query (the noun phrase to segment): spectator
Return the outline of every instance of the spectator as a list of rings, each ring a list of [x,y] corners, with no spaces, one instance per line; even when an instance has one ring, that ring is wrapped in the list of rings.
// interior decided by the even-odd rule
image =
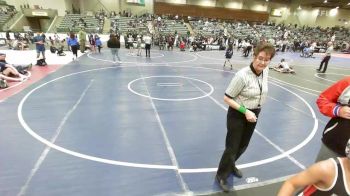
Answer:
[[[86,36],[86,33],[84,28],[80,28],[82,29],[78,32],[79,42],[80,52],[83,53],[85,52]]]
[[[324,129],[322,140],[322,145],[317,158],[316,161],[324,160],[329,158],[333,158],[341,156],[345,156],[344,150],[346,145],[350,138],[350,78],[349,76],[332,85],[321,93],[317,100],[317,104],[319,109],[321,113],[331,118]]]
[[[69,46],[73,54],[73,56],[72,60],[74,60],[78,58],[77,53],[77,52],[79,45],[78,41],[74,33],[72,32],[71,31],[70,36],[67,41],[68,46]],[[75,59],[74,57],[75,54]]]
[[[95,35],[95,39],[96,45],[98,48],[98,52],[101,53],[102,43],[102,42],[99,36],[97,35]]]
[[[230,64],[231,68],[232,71],[232,63],[230,61],[231,57],[232,59],[233,53],[233,45],[231,44],[230,43],[226,51],[225,56],[226,59],[223,66],[224,68],[227,62]]]
[[[110,33],[110,38],[107,42],[107,47],[110,48],[113,58],[113,62],[116,63],[116,56],[118,59],[118,61],[120,61],[119,52],[120,47],[120,43],[119,36],[116,36],[116,35],[112,33],[111,35]]]
[[[38,32],[36,37],[34,37],[33,41],[36,45],[37,59],[39,59],[40,55],[41,52],[43,59],[45,59],[45,50],[44,39],[40,33],[41,32]]]

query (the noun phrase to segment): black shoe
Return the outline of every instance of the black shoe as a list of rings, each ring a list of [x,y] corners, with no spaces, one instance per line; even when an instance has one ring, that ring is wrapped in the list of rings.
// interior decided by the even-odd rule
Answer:
[[[227,181],[223,179],[221,179],[217,174],[215,178],[218,183],[221,189],[225,192],[229,192],[230,190],[227,184]]]
[[[316,69],[316,71],[320,71],[320,69]]]
[[[236,177],[241,178],[242,178],[243,174],[242,173],[237,167],[233,166],[232,172]]]

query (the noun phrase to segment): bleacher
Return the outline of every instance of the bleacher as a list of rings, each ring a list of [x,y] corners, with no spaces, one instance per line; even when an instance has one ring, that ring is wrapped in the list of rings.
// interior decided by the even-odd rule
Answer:
[[[113,31],[123,34],[130,31],[143,32],[148,32],[148,30],[147,23],[143,22],[142,23],[138,22],[143,19],[142,18],[124,17],[119,17],[119,16],[112,19],[111,20],[113,24],[114,22],[116,28],[113,28]]]
[[[64,18],[61,22],[57,28],[57,31],[60,32],[67,32],[72,31],[76,32],[80,30],[80,29],[84,27],[85,28],[85,31],[88,32],[98,32],[100,28],[99,20],[92,16],[83,15],[77,14],[66,14]],[[84,22],[87,24],[84,26]],[[83,22],[80,20],[83,19]]]
[[[6,24],[10,18],[14,16],[17,12],[15,8],[14,7],[14,6],[7,5],[6,2],[1,2],[0,5],[0,30],[2,30],[5,23]]]
[[[11,15],[10,14],[0,13],[0,27],[1,27],[10,19]]]
[[[211,36],[218,35],[221,33],[219,32],[223,32],[224,28],[222,24],[216,22],[210,23],[205,24],[203,21],[190,21],[190,25],[191,25],[195,33],[200,35],[207,36]]]
[[[171,34],[175,33],[175,31],[180,35],[186,35],[188,30],[187,26],[181,22],[180,21],[165,19],[163,19],[162,22],[163,23],[165,24],[165,27],[160,27],[158,30],[160,34]]]

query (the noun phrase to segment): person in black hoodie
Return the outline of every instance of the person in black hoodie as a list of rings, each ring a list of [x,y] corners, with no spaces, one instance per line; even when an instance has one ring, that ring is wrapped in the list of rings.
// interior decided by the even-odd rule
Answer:
[[[111,35],[110,33],[110,38],[107,42],[107,47],[110,48],[113,58],[113,62],[116,63],[116,56],[118,59],[118,63],[120,60],[120,58],[118,54],[119,52],[120,47],[120,43],[119,36],[116,36],[113,32]]]

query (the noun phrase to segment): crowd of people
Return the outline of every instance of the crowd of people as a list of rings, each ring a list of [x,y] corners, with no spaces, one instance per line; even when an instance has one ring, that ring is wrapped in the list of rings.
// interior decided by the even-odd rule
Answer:
[[[8,16],[13,17],[17,12],[16,8],[13,6],[3,6],[5,7],[1,7],[0,10],[0,16],[3,15],[10,15]]]
[[[185,34],[180,34],[176,30],[172,33],[163,33],[162,29],[167,28],[165,21],[170,19],[178,23],[183,23],[184,19],[177,16],[158,16],[153,14],[133,15],[124,11],[119,13],[111,12],[109,16],[113,19],[112,22],[111,37],[116,37],[119,43],[117,48],[120,48],[120,42],[124,41],[125,48],[129,49],[129,53],[133,53],[135,47],[137,56],[142,56],[141,51],[144,47],[146,51],[146,57],[150,57],[150,46],[158,46],[160,50],[172,50],[177,47],[182,51],[188,50],[192,51],[209,50],[213,49],[226,50],[224,68],[227,63],[232,67],[230,60],[232,57],[234,48],[242,52],[242,56],[247,57],[251,55],[254,48],[260,43],[269,43],[275,47],[276,51],[283,52],[289,51],[296,52],[300,52],[302,57],[312,57],[314,52],[326,52],[317,71],[325,74],[333,50],[343,51],[349,50],[348,37],[340,36],[349,33],[349,29],[341,28],[299,27],[295,25],[276,24],[269,22],[258,24],[256,23],[250,24],[246,22],[226,22],[213,19],[199,18],[191,18],[190,25],[191,23],[194,33],[189,31]],[[77,33],[71,32],[64,38],[60,38],[56,32],[53,37],[49,36],[48,41],[44,33],[37,34],[36,37],[31,31],[27,32],[22,36],[19,32],[14,32],[14,39],[10,39],[10,31],[6,32],[6,37],[11,48],[22,50],[28,48],[30,44],[34,44],[37,52],[37,59],[41,58],[45,65],[45,45],[49,45],[51,53],[56,53],[61,56],[65,56],[64,49],[72,51],[73,55],[72,59],[76,60],[78,56],[77,51],[84,53],[87,48],[94,52],[101,52],[103,45],[102,41],[97,33],[87,33],[83,26]],[[133,18],[127,24],[135,29],[124,32],[117,28],[118,18],[120,16]],[[283,58],[280,63],[272,69],[282,73],[295,73],[291,65]],[[106,11],[100,10],[94,15],[101,20],[108,16]],[[148,21],[152,21],[153,26],[145,28]],[[141,31],[135,27],[143,27]],[[315,37],[321,33],[322,37]],[[120,40],[123,35],[124,40]]]
[[[120,37],[124,37],[125,46],[132,54],[135,47],[137,56],[141,56],[141,48],[147,48],[146,56],[150,56],[149,50],[149,46],[158,46],[160,50],[172,50],[177,47],[182,51],[188,50],[192,51],[209,50],[213,49],[226,50],[224,68],[228,62],[232,68],[231,60],[234,48],[242,52],[242,56],[249,57],[258,43],[269,43],[275,47],[277,51],[284,52],[288,51],[299,52],[301,57],[313,57],[314,52],[325,52],[325,56],[320,64],[318,71],[323,73],[325,72],[333,50],[343,51],[342,52],[350,51],[349,46],[349,37],[343,36],[349,34],[349,30],[341,27],[328,28],[312,27],[300,27],[290,24],[286,25],[282,24],[276,24],[272,22],[257,23],[239,22],[230,22],[204,18],[189,17],[193,32],[189,30],[185,33],[180,34],[175,29],[173,33],[164,33],[163,29],[168,28],[165,20],[171,20],[177,23],[184,24],[184,19],[178,16],[147,14],[138,16],[125,11],[117,13],[113,12],[108,13],[102,9],[95,13],[95,17],[101,21],[109,16],[111,19],[111,34],[115,34],[121,43]],[[83,26],[78,33],[71,32],[63,39],[59,37],[57,33],[52,37],[49,37],[47,43],[45,34],[38,35],[34,36],[33,32],[26,32],[23,37],[19,32],[14,32],[14,39],[10,40],[10,31],[6,32],[6,36],[10,47],[14,49],[24,50],[31,44],[35,44],[38,56],[41,54],[42,58],[45,59],[45,45],[50,45],[50,51],[65,56],[64,49],[73,52],[73,60],[78,57],[75,47],[83,54],[87,48],[94,52],[98,51],[100,53],[103,46],[102,42],[98,34],[94,33],[87,34]],[[274,67],[274,70],[284,73],[295,73],[291,66],[283,59],[279,64]],[[127,17],[131,18],[127,24],[132,28],[124,32],[122,29],[118,29],[118,17]],[[84,20],[81,16],[80,23],[84,23]],[[72,36],[77,39],[77,43],[74,42]],[[151,21],[152,26],[148,26],[148,21]],[[150,36],[150,39],[143,39]]]
[[[309,27],[293,25],[275,24],[271,22],[249,24],[245,22],[224,22],[216,20],[201,18],[192,18],[191,24],[195,32],[183,34],[173,31],[173,33],[162,33],[168,27],[164,21],[169,17],[146,14],[138,17],[124,11],[118,14],[111,12],[109,16],[114,19],[111,24],[111,32],[106,45],[112,55],[113,64],[120,62],[119,51],[121,47],[121,36],[122,30],[118,28],[118,16],[133,17],[127,24],[136,30],[128,30],[123,34],[125,46],[129,50],[129,54],[134,54],[133,48],[137,50],[135,56],[142,56],[142,49],[145,48],[145,56],[151,58],[151,46],[158,46],[160,50],[173,50],[176,46],[183,51],[187,49],[190,51],[209,50],[216,46],[220,50],[226,50],[223,68],[228,64],[232,70],[231,58],[235,49],[241,52],[244,57],[251,58],[251,64],[238,71],[232,79],[224,94],[224,101],[228,106],[226,123],[227,127],[227,133],[225,141],[225,149],[219,162],[215,179],[222,190],[226,192],[230,191],[227,181],[231,173],[240,178],[244,175],[236,166],[236,162],[247,149],[257,123],[260,112],[268,93],[268,84],[269,64],[277,52],[301,52],[300,57],[313,57],[314,52],[325,52],[317,71],[325,73],[333,51],[345,52],[350,51],[349,44],[349,29],[338,27],[331,28]],[[346,187],[350,186],[348,178],[342,179],[343,174],[350,176],[350,77],[341,80],[321,93],[317,101],[320,112],[331,118],[324,129],[322,141],[322,146],[315,164],[306,170],[286,181],[280,190],[279,195],[291,195],[301,188],[306,187],[302,192],[329,192],[329,194],[344,195],[350,195]],[[6,36],[12,48],[23,50],[29,42],[35,45],[38,60],[46,58],[45,47],[49,43],[51,51],[61,55],[66,44],[68,50],[72,52],[72,60],[77,60],[79,49],[82,54],[88,48],[95,53],[101,53],[103,44],[98,34],[92,32],[88,34],[82,26],[79,32],[69,32],[65,38],[60,38],[57,33],[47,41],[45,34],[39,32],[35,35],[28,33],[23,37],[15,32],[13,41],[7,31]],[[29,78],[28,72],[31,68],[31,64],[27,66],[16,66],[6,62],[6,54],[0,52],[0,79],[12,81],[23,81]],[[285,59],[281,59],[279,64],[270,68],[282,73],[295,73],[294,69]],[[95,15],[102,23],[107,14],[102,10]],[[153,27],[149,29],[146,21],[152,21]],[[147,27],[145,31],[138,31],[137,27]],[[175,16],[175,21],[183,22],[180,18]],[[79,21],[84,24],[84,18]]]

